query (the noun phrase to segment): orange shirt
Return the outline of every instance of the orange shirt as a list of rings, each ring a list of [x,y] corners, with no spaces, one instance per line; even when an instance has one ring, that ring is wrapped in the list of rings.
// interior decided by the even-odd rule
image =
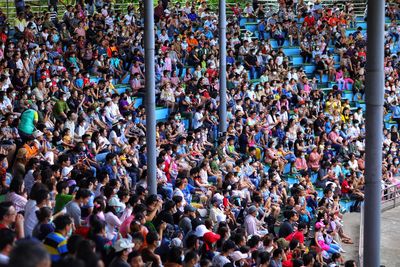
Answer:
[[[27,151],[27,152],[26,156],[28,160],[38,155],[39,153],[39,149],[35,146],[30,146],[26,144],[23,146]]]

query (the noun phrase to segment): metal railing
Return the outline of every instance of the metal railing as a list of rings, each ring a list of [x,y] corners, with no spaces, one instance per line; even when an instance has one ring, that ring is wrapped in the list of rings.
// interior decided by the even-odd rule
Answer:
[[[399,185],[395,185],[392,185],[384,189],[382,189],[382,197],[381,210],[384,211],[394,208],[400,203],[400,189]]]
[[[400,204],[400,189],[399,185],[394,184],[387,187],[381,190],[382,201],[381,204],[381,211],[383,212],[394,208],[398,205]],[[364,266],[363,263],[363,251],[364,221],[364,205],[362,205],[361,208],[361,212],[360,229],[359,250],[359,266]]]

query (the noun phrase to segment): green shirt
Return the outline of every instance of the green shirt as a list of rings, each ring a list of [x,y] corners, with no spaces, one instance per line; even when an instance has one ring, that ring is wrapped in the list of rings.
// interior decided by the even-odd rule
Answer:
[[[55,116],[59,116],[62,114],[60,113],[65,113],[69,110],[68,106],[66,102],[62,100],[60,100],[56,102],[54,106],[53,111]]]
[[[35,127],[34,123],[38,121],[38,114],[35,110],[31,109],[28,109],[22,113],[19,125],[18,124],[18,129],[24,133],[30,135],[32,134],[35,128]]]
[[[56,204],[55,202],[54,213],[56,213],[60,211],[64,208],[67,203],[73,200],[73,195],[59,194],[57,194],[55,198]]]

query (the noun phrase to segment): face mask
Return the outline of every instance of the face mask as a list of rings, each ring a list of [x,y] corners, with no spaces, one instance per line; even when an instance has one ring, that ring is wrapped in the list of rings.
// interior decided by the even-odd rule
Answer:
[[[399,161],[394,161],[394,164],[397,165],[399,164]]]
[[[70,227],[70,229],[68,233],[67,232],[67,237],[70,237],[72,234],[72,227]]]
[[[115,206],[115,210],[118,214],[119,213],[122,211],[122,207],[118,206],[116,208]]]
[[[161,241],[156,241],[156,244],[155,242],[156,247],[159,247],[161,245]]]
[[[116,160],[113,160],[112,163],[113,167],[114,166],[117,164]]]

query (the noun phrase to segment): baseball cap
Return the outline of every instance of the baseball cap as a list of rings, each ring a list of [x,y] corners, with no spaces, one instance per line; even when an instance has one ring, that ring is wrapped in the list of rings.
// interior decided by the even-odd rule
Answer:
[[[194,208],[194,207],[190,205],[186,205],[184,208],[184,212],[196,212],[196,208]]]
[[[210,231],[206,233],[205,233],[203,237],[203,241],[209,244],[212,244],[218,241],[221,237],[219,234],[214,233]]]
[[[73,170],[73,166],[68,166],[70,167],[64,167],[62,170],[62,176],[65,177]]]
[[[320,222],[317,222],[315,225],[315,229],[319,230],[320,229],[325,227],[324,223]]]
[[[39,131],[41,130],[37,130],[33,132],[33,137],[35,138],[39,138],[37,137],[43,136],[43,132]]]
[[[123,250],[133,248],[135,246],[134,243],[132,243],[130,239],[124,238],[120,238],[122,239],[117,240],[113,246],[113,247],[117,253],[118,252],[123,251]]]
[[[205,233],[210,232],[210,230],[208,230],[204,224],[199,225],[197,226],[194,234],[198,237],[202,237],[206,234]]]
[[[248,258],[248,254],[243,253],[239,251],[237,251],[233,252],[231,255],[230,253],[230,257],[231,257],[233,262],[234,262],[244,259]]]
[[[278,247],[284,249],[284,248],[288,248],[289,246],[289,241],[288,241],[283,238],[279,238],[276,242],[278,245]]]
[[[251,214],[257,211],[257,208],[253,205],[251,206],[250,206],[248,210],[248,214]]]

